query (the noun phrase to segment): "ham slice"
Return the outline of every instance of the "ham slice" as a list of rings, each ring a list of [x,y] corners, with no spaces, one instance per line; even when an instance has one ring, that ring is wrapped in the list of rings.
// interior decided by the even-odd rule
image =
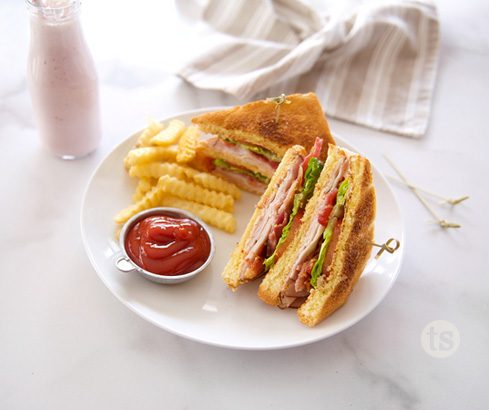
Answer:
[[[245,274],[249,277],[255,277],[259,275],[263,269],[263,265],[260,266],[253,262],[263,257],[266,245],[274,227],[279,219],[284,220],[288,220],[288,215],[285,214],[287,208],[289,213],[292,206],[294,195],[297,189],[298,184],[302,183],[302,174],[300,166],[302,162],[303,158],[299,156],[289,168],[285,176],[275,192],[270,198],[268,204],[264,206],[262,214],[257,219],[248,240],[243,247],[243,251],[246,256],[240,270],[240,277],[244,279]]]
[[[279,209],[278,210],[278,215],[272,230],[268,238],[268,243],[267,256],[269,256],[274,252],[280,238],[283,229],[288,222],[290,214],[292,210],[293,205],[294,197],[298,189],[298,187],[302,185],[303,177],[303,170],[301,166],[299,166],[295,179],[292,183],[286,194],[285,198],[283,198]]]
[[[213,173],[224,178],[225,179],[236,184],[240,188],[249,192],[260,195],[264,193],[267,187],[267,184],[263,183],[252,177],[248,175],[242,174],[221,168],[216,167]]]
[[[290,213],[290,209],[289,212],[282,211],[279,215],[276,222],[269,235],[267,245],[267,249],[266,256],[268,257],[272,255],[278,243],[280,237],[284,228],[288,221],[288,216]]]
[[[303,263],[298,273],[296,281],[287,281],[285,291],[279,294],[279,308],[294,307],[299,307],[302,302],[306,299],[309,294],[311,285],[310,284],[310,279],[311,271],[318,257],[315,257]]]
[[[270,178],[272,177],[278,166],[278,162],[271,161],[263,156],[246,149],[239,145],[227,142],[216,136],[213,136],[201,141],[205,151],[210,154],[214,158],[220,158],[220,155],[227,158],[233,157],[236,158],[236,164],[248,164],[252,167],[258,168],[260,173]]]

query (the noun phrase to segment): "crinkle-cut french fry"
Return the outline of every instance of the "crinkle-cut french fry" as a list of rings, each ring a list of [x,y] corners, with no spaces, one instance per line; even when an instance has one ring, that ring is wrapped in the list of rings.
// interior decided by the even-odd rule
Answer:
[[[145,193],[151,189],[157,183],[157,179],[155,178],[150,178],[144,177],[139,180],[138,185],[134,194],[132,198],[133,202],[136,202],[142,199]]]
[[[225,193],[230,195],[236,199],[240,199],[240,191],[237,186],[218,177],[204,172],[200,172],[192,168],[172,163],[151,163],[136,165],[129,169],[129,175],[132,177],[147,177],[158,178],[164,175],[169,175],[181,179],[185,179],[191,182],[193,182],[205,188],[216,191]]]
[[[183,134],[186,128],[185,123],[180,120],[171,120],[167,128],[164,129],[150,139],[151,144],[159,146],[169,146],[175,144]]]
[[[168,147],[143,147],[137,148],[130,150],[124,160],[125,167],[130,168],[131,166],[138,165],[151,162],[162,161],[175,161],[178,150],[177,146],[172,146]]]
[[[133,216],[139,212],[159,205],[164,194],[164,193],[158,185],[156,185],[147,192],[143,197],[143,198],[134,204],[126,208],[121,211],[114,217],[114,221],[119,224],[123,224]]]
[[[153,120],[154,119],[150,119],[149,122],[148,126],[142,131],[138,139],[137,146],[140,147],[150,146],[151,144],[151,139],[160,132],[164,129],[164,124],[161,123]]]
[[[139,184],[142,190],[145,192],[149,191],[153,186],[155,186],[158,181],[158,179],[156,178],[141,178],[139,182]]]
[[[221,178],[205,172],[197,172],[190,177],[196,183],[206,188],[217,191],[225,193],[231,195],[234,199],[239,199],[241,195],[241,191],[236,185]]]
[[[230,233],[234,233],[236,229],[236,221],[234,217],[231,213],[220,210],[194,202],[182,199],[169,195],[164,195],[161,200],[160,206],[165,206],[183,209],[193,213],[205,222],[222,230]]]
[[[195,156],[196,152],[197,142],[199,138],[199,132],[197,126],[189,126],[185,131],[180,139],[179,144],[179,150],[176,159],[178,163],[184,164],[190,162]]]
[[[157,185],[164,193],[184,199],[196,202],[226,211],[232,212],[234,203],[234,199],[231,195],[209,190],[192,183],[184,181],[168,175],[163,175],[159,180]]]

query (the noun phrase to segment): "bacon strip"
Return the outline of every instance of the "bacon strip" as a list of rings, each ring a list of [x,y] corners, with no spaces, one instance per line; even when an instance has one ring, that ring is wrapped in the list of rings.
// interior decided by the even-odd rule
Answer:
[[[312,157],[320,158],[324,140],[323,139],[318,137],[315,141],[314,145],[311,149],[310,153],[305,157],[302,166],[304,173],[308,167],[309,161]]]

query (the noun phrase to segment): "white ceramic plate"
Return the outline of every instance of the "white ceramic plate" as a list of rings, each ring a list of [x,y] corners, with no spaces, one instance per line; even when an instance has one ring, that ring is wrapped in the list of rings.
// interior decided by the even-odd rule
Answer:
[[[394,254],[384,253],[379,260],[371,259],[349,299],[348,303],[312,330],[302,325],[298,320],[294,309],[282,310],[264,304],[256,295],[258,282],[244,285],[235,294],[225,287],[220,275],[235,245],[238,241],[250,218],[258,197],[247,193],[236,203],[237,231],[233,236],[213,228],[216,242],[216,254],[211,264],[195,279],[179,285],[168,286],[151,283],[135,273],[122,273],[114,267],[114,258],[119,246],[113,237],[114,232],[113,215],[129,204],[137,182],[128,177],[123,167],[123,158],[136,141],[137,133],[117,146],[101,163],[89,181],[83,200],[81,214],[81,233],[88,257],[102,281],[120,301],[138,315],[159,327],[178,335],[197,341],[227,348],[267,350],[298,346],[321,340],[338,333],[356,323],[374,309],[385,296],[395,281],[401,265],[404,241],[404,231],[399,207],[388,183],[374,166],[374,175],[377,197],[376,241],[381,242],[391,237],[401,240],[401,248]],[[188,123],[194,116],[210,109],[182,113],[176,117]],[[354,150],[346,141],[336,135],[338,145]]]

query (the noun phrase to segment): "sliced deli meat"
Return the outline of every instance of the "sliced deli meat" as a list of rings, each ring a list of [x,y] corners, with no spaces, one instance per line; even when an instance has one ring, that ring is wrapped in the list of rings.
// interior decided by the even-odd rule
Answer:
[[[214,174],[234,183],[239,187],[249,192],[254,193],[259,195],[263,194],[266,189],[267,184],[259,181],[251,176],[234,172],[233,171],[220,168],[216,168],[213,172]]]
[[[300,166],[302,162],[302,157],[298,157],[288,170],[286,175],[278,185],[274,196],[270,198],[268,203],[264,205],[265,210],[256,222],[248,240],[244,245],[243,250],[246,255],[244,262],[240,268],[240,276],[244,277],[247,271],[259,269],[263,271],[263,265],[259,266],[256,262],[257,258],[264,258],[266,251],[266,247],[269,239],[273,239],[278,235],[274,232],[274,228],[281,222],[288,220],[288,215],[292,207],[293,200],[297,187],[302,181],[302,171]],[[256,270],[255,274],[260,273]]]
[[[257,170],[266,177],[271,178],[278,166],[278,163],[270,160],[239,145],[228,142],[216,136],[213,136],[199,142],[206,154],[217,159],[221,158],[226,159],[237,165]]]
[[[315,259],[327,222],[323,217],[330,214],[331,202],[336,193],[339,184],[346,174],[348,167],[348,162],[344,159],[340,159],[333,172],[333,176],[325,190],[315,216],[309,225],[305,240],[303,241],[296,260],[285,282],[284,287],[279,296],[280,298],[279,308],[294,307],[296,299],[308,296],[310,288],[306,283],[306,278],[310,278],[310,273],[313,263],[311,265],[311,259]]]

